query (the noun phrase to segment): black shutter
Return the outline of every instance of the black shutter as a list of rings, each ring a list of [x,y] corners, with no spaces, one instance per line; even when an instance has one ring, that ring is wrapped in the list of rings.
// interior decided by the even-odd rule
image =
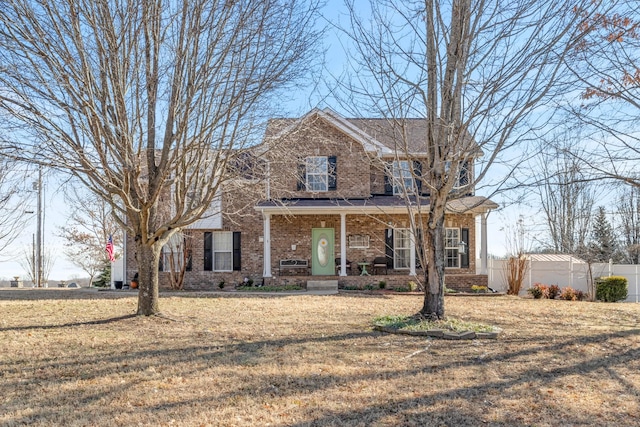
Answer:
[[[469,268],[469,255],[470,251],[469,242],[469,229],[467,228],[462,228],[461,231],[461,241],[465,243],[465,253],[460,255],[460,258],[461,268]]]
[[[297,173],[297,191],[306,191],[306,164],[304,160],[302,162],[298,164]]]
[[[161,250],[158,265],[158,270],[159,272],[163,272],[164,270],[164,250]]]
[[[337,156],[328,156],[328,190],[337,190]]]
[[[388,269],[394,269],[394,230],[390,228],[387,229],[385,229],[385,251],[387,266]]]
[[[388,162],[386,162],[384,166],[384,194],[387,195],[393,195],[393,167],[392,163]]]
[[[212,246],[212,232],[204,232],[204,271],[213,271]]]
[[[233,232],[233,271],[237,271],[241,270],[241,232]]]
[[[421,161],[417,160],[413,160],[413,170],[416,190],[416,194],[420,195],[422,191],[422,165]]]

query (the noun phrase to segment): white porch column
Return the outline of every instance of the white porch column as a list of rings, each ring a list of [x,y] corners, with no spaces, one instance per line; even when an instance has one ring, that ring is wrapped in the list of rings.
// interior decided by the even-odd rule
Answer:
[[[413,226],[410,235],[411,240],[410,247],[410,275],[416,276],[416,237],[414,233]]]
[[[271,249],[270,222],[271,214],[263,214],[263,277],[268,278],[272,277],[271,268]]]
[[[484,275],[488,274],[488,264],[487,241],[487,219],[488,213],[483,213],[480,215],[481,219],[481,226],[480,259],[481,263],[480,268],[480,274]]]
[[[340,276],[347,276],[346,265],[346,249],[347,245],[346,222],[346,216],[345,212],[340,214],[341,220],[341,235],[340,233],[341,249],[340,256],[341,260],[340,271]]]

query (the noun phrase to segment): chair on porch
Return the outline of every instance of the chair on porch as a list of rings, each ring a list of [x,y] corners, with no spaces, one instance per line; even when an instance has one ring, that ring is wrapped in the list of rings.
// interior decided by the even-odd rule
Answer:
[[[339,272],[341,265],[341,258],[335,258],[336,274],[339,274]],[[351,262],[348,260],[346,260],[345,265],[346,273],[348,276],[350,269],[351,271]]]
[[[377,270],[384,269],[384,274],[388,274],[387,256],[381,256],[379,257],[375,257],[372,264],[372,271],[375,275]]]

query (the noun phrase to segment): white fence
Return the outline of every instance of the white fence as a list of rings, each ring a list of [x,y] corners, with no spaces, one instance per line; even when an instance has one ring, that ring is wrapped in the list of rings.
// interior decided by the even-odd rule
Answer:
[[[528,288],[539,282],[548,285],[556,284],[561,288],[568,286],[588,293],[588,264],[571,257],[569,260],[555,261],[529,259],[527,272],[520,294],[526,294]],[[630,265],[597,263],[592,265],[593,278],[612,275],[626,277],[628,281],[628,297],[625,302],[640,302],[640,265]],[[506,259],[488,259],[489,286],[496,290],[506,292],[507,288],[506,277]]]

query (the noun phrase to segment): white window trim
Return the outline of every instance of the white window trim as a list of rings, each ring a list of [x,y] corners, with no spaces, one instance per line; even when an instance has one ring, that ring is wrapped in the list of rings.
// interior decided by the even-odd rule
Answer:
[[[229,231],[219,231],[212,233],[212,271],[217,272],[233,272],[233,232]],[[230,269],[222,269],[220,270],[216,269],[216,260],[217,254],[226,254],[230,254],[231,258]],[[224,234],[230,235],[229,244],[229,249],[216,249],[216,238]]]
[[[411,230],[407,228],[394,228],[393,243],[393,252],[394,270],[409,270],[411,267],[411,247],[412,243],[411,234]],[[408,237],[407,242],[408,246],[404,247],[398,247],[397,243],[398,241],[399,232],[406,232],[408,233]],[[398,261],[398,251],[401,250],[406,251],[407,255],[407,266],[400,267]]]
[[[455,182],[452,188],[458,190],[470,186],[471,161],[467,161],[467,184],[461,184],[461,178],[462,168],[465,162],[460,163],[460,168],[456,171],[456,175]],[[445,165],[445,170],[449,171],[451,167],[451,162],[447,161]]]
[[[446,227],[445,230],[445,269],[461,269],[461,263],[459,249],[459,243],[461,240],[461,229],[457,227]],[[447,251],[455,249],[456,255],[456,266],[452,267],[448,266],[448,262]],[[449,230],[457,232],[457,238],[453,246],[447,246],[448,241],[447,236]]]
[[[348,247],[350,248],[365,249],[370,247],[370,235],[349,235],[348,238]]]
[[[307,191],[316,192],[328,192],[329,180],[328,182],[329,174],[329,161],[328,156],[311,156],[306,158],[306,181],[305,183]],[[321,177],[324,184],[324,189],[312,189],[310,184],[309,177],[311,176],[317,176]],[[320,173],[311,173],[310,170],[311,170],[310,165],[314,168],[316,167],[316,163],[313,162],[313,159],[324,159],[325,168],[324,172]]]
[[[412,163],[408,160],[395,160],[392,165],[392,173],[393,195],[402,195],[406,192],[411,193],[414,189],[414,180],[412,170]],[[406,169],[404,166],[406,163]]]

